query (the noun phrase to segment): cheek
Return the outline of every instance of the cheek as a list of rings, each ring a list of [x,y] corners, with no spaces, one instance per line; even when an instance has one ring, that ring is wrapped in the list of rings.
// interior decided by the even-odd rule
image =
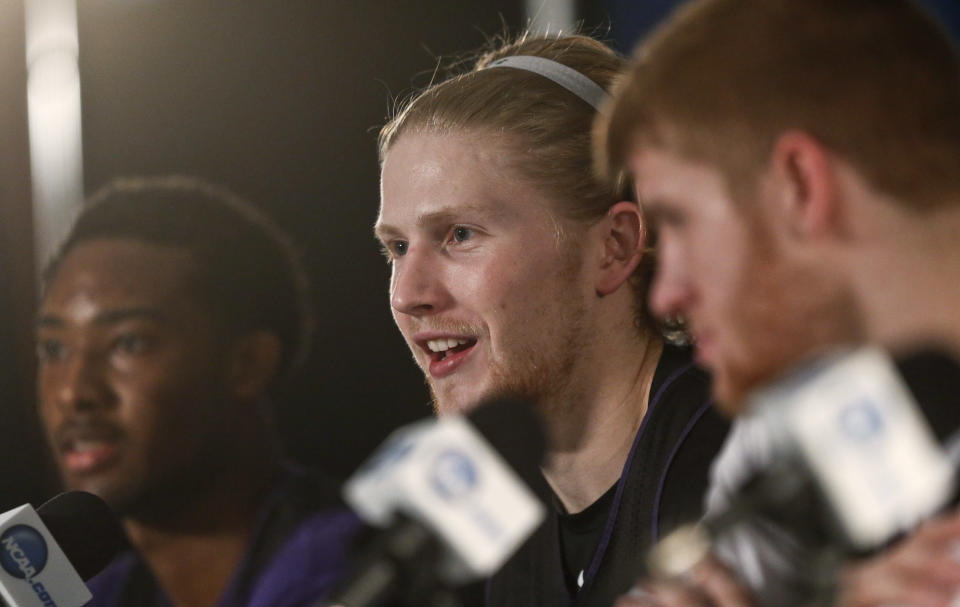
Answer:
[[[64,418],[59,407],[53,403],[49,397],[45,396],[41,389],[38,400],[37,413],[45,434],[50,437],[62,423]]]
[[[518,263],[516,256],[499,263],[488,264],[469,280],[464,282],[464,288],[475,294],[474,299],[485,311],[500,315],[521,314],[529,305],[531,298],[555,269],[550,267],[540,267],[532,263]]]
[[[404,335],[410,327],[410,316],[406,314],[402,314],[391,305],[390,308],[391,315],[395,324]]]
[[[121,414],[129,424],[145,432],[160,424],[167,426],[176,426],[166,420],[189,420],[196,416],[204,401],[212,395],[217,384],[217,366],[208,358],[193,360],[187,358],[171,357],[178,360],[160,359],[135,365],[131,369],[113,372],[111,379],[112,387],[117,397]]]
[[[164,408],[169,406],[164,394],[163,386],[149,377],[145,377],[141,374],[123,374],[113,380],[112,386],[118,402],[116,415],[128,434],[138,437],[139,440],[150,439],[153,434],[158,434],[163,431],[157,428],[157,418],[161,416]]]
[[[481,317],[489,324],[498,324],[494,317],[507,316],[502,321],[507,322],[531,309],[531,304],[542,300],[544,288],[557,280],[557,275],[564,270],[564,259],[557,249],[553,236],[536,233],[526,238],[516,238],[501,242],[487,250],[484,254],[466,262],[447,266],[441,279],[446,290],[460,306]]]
[[[741,241],[735,239],[721,240],[714,239],[713,244],[707,239],[703,239],[694,263],[695,270],[706,303],[715,308],[713,312],[728,316],[743,303],[741,299],[744,295],[744,282],[750,280],[749,273],[750,269],[745,262],[750,253]]]
[[[395,292],[398,279],[398,272],[396,266],[396,264],[392,264],[390,273],[388,289],[388,301],[392,302],[393,298]]]
[[[473,265],[462,265],[451,268],[444,278],[446,289],[457,303],[476,314],[483,315],[492,311],[504,310],[509,306],[508,302],[520,280],[516,273],[516,268],[510,259],[505,264],[498,259],[490,259],[481,264]]]
[[[57,408],[54,403],[55,397],[55,388],[56,382],[52,372],[41,368],[38,372],[36,385],[37,395],[37,412],[43,422],[59,417]]]

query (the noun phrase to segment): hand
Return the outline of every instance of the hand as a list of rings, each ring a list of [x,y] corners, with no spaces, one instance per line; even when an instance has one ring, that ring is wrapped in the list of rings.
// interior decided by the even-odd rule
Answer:
[[[754,601],[748,589],[738,581],[733,573],[711,554],[699,561],[689,573],[682,579],[663,581],[643,581],[627,594],[619,598],[614,607],[753,607]]]
[[[841,574],[838,584],[836,605],[842,607],[858,607],[902,605],[913,607],[948,607],[960,598],[960,512],[953,512],[924,524],[892,548],[879,555],[847,566]]]

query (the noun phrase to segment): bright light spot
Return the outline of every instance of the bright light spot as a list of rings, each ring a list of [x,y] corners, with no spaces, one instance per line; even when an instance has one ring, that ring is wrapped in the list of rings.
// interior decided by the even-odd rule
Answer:
[[[26,0],[26,15],[28,82],[27,88],[31,166],[33,193],[36,251],[38,263],[42,266],[58,241],[64,236],[83,197],[80,79],[77,60],[78,52],[75,0]]]
[[[564,33],[568,34],[573,32],[577,17],[576,0],[526,0],[525,5],[526,16],[528,21],[528,29],[535,34],[554,35]]]

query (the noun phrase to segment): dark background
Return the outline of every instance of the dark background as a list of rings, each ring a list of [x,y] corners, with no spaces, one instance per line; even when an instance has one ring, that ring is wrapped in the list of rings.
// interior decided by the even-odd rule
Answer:
[[[386,292],[388,269],[371,234],[378,203],[377,133],[396,96],[428,81],[439,57],[475,48],[506,25],[515,30],[522,21],[521,3],[508,0],[78,0],[78,10],[86,191],[90,192],[118,175],[189,173],[222,183],[260,206],[295,238],[309,272],[319,324],[314,352],[279,413],[291,454],[342,478],[395,426],[430,413],[424,382],[390,317]],[[55,488],[39,437],[33,409],[32,283],[22,4],[17,0],[0,0],[0,224],[0,491],[0,512],[25,501],[42,502]]]
[[[507,27],[515,33],[524,21],[522,1],[506,0],[78,0],[86,190],[92,191],[117,175],[191,173],[222,183],[258,204],[292,234],[310,271],[319,326],[314,353],[281,409],[282,427],[292,455],[340,477],[346,476],[391,428],[430,412],[424,383],[391,319],[386,292],[388,271],[371,234],[378,201],[376,134],[397,95],[427,83],[439,57],[470,51]],[[0,497],[0,512],[25,501],[40,502],[56,490],[33,413],[32,309],[35,305],[27,148],[23,12],[21,0],[0,0]],[[624,51],[675,4],[676,0],[604,0],[579,3],[586,27]],[[955,31],[960,29],[957,0],[929,0]]]

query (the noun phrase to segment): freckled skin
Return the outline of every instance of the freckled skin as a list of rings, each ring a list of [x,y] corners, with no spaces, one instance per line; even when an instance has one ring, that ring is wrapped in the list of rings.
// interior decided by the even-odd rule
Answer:
[[[516,152],[501,140],[472,133],[419,134],[404,134],[388,153],[383,166],[378,234],[392,258],[390,293],[394,318],[417,362],[426,374],[438,412],[465,410],[486,395],[503,390],[518,392],[536,401],[546,402],[576,380],[579,347],[591,341],[588,310],[594,297],[592,286],[580,277],[587,260],[575,238],[581,228],[569,221],[569,242],[558,242],[552,209],[557,205],[515,173],[510,157]],[[468,361],[449,376],[431,377],[429,354],[414,342],[417,333],[433,329],[463,331],[478,339]],[[468,228],[468,232],[453,231],[459,226]]]

